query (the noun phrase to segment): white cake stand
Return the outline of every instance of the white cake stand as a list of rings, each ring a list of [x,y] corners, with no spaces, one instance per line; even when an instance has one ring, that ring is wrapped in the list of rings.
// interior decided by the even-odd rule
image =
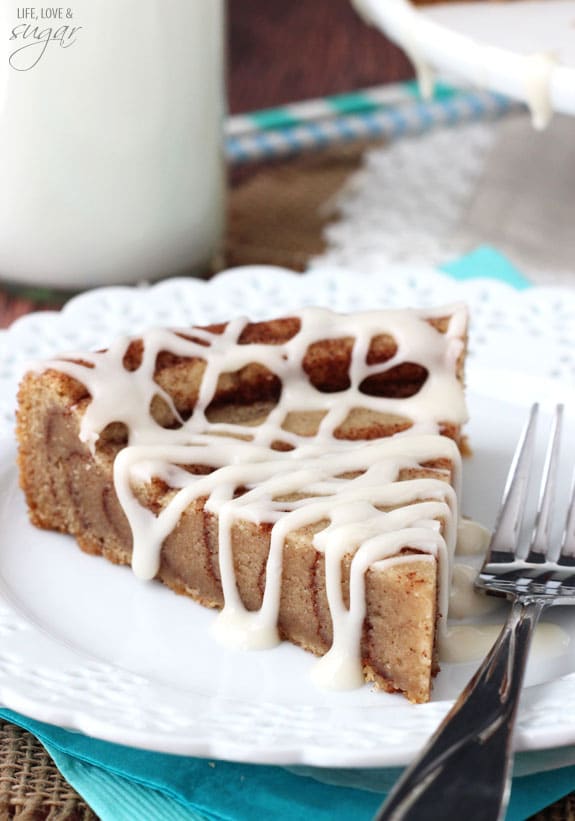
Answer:
[[[547,126],[553,111],[575,116],[575,0],[516,0],[510,3],[479,2],[475,3],[452,3],[416,8],[407,0],[352,0],[358,11],[370,22],[379,27],[408,54],[415,66],[424,93],[431,90],[434,70],[446,73],[477,86],[502,93],[526,103],[531,111],[535,128]]]

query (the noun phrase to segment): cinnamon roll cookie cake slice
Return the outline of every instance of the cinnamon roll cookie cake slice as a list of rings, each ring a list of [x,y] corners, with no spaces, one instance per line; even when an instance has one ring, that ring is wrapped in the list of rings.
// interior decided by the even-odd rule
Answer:
[[[139,577],[158,580],[205,605],[221,609],[214,622],[215,637],[234,646],[264,648],[286,638],[320,656],[311,673],[320,686],[347,688],[370,680],[386,691],[402,691],[412,702],[428,701],[437,663],[437,637],[446,616],[451,557],[455,538],[463,422],[467,419],[462,385],[468,314],[460,305],[436,310],[394,310],[345,315],[310,308],[281,319],[253,323],[243,319],[219,325],[179,330],[151,330],[138,339],[118,338],[106,351],[69,354],[36,366],[25,375],[19,390],[18,428],[20,477],[34,525],[74,535],[83,550],[132,567]]]

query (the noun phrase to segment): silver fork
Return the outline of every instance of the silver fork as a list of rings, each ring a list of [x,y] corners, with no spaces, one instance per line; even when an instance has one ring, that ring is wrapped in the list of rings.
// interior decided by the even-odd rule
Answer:
[[[430,821],[460,819],[467,821],[495,821],[503,818],[509,797],[512,754],[512,733],[533,631],[543,610],[556,604],[575,604],[575,481],[572,488],[562,539],[554,549],[550,541],[552,504],[557,484],[563,406],[557,406],[548,446],[532,536],[528,545],[520,538],[534,450],[538,408],[534,405],[512,462],[493,536],[483,565],[476,580],[476,587],[486,592],[508,598],[512,604],[506,623],[491,650],[419,757],[405,772],[376,816],[376,821]]]

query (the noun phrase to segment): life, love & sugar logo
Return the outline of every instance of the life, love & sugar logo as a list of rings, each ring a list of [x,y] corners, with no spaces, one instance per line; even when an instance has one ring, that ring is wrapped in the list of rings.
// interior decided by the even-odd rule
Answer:
[[[9,64],[12,69],[21,72],[26,72],[36,68],[46,54],[49,48],[58,47],[62,49],[68,49],[77,42],[78,36],[83,27],[74,24],[73,19],[74,15],[71,7],[18,7],[17,12],[17,17],[19,21],[11,30],[9,39],[11,44],[9,56]]]

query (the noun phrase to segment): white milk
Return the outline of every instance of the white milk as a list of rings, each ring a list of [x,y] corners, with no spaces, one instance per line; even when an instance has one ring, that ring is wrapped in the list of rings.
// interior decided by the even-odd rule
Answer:
[[[221,125],[224,111],[223,0],[71,0],[70,5],[0,0],[0,279],[31,285],[79,289],[98,284],[122,283],[201,271],[217,250],[222,231],[224,180]]]

